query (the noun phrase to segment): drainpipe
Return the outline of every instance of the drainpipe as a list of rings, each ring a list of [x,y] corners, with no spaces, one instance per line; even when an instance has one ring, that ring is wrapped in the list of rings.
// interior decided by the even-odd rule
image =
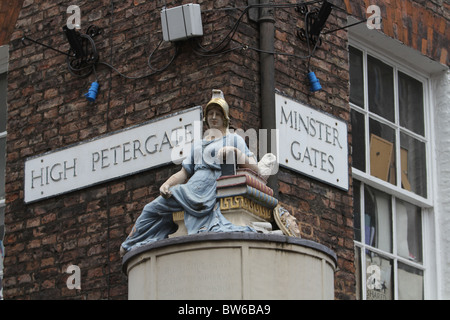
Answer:
[[[277,154],[276,149],[276,140],[271,140],[271,129],[276,129],[275,116],[275,83],[274,76],[275,72],[274,55],[273,53],[264,53],[267,52],[274,52],[275,22],[273,8],[263,7],[259,11],[259,19],[258,19],[260,35],[260,48],[263,52],[260,53],[260,75],[261,105],[262,129],[266,129],[267,133],[267,153]],[[272,175],[268,180],[268,184],[274,191],[274,195],[278,196],[278,180],[276,175]],[[270,4],[270,0],[260,0],[259,5]]]

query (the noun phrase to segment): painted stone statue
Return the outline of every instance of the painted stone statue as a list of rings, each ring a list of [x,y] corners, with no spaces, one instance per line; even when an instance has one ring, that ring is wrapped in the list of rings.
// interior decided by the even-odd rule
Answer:
[[[234,152],[237,164],[242,167],[246,167],[258,172],[258,164],[255,156],[248,148],[243,138],[236,134],[229,132],[229,106],[225,100],[223,94],[220,90],[213,90],[213,96],[204,109],[204,119],[208,128],[201,141],[194,141],[191,153],[182,163],[182,168],[168,179],[160,188],[160,196],[145,206],[126,240],[122,244],[120,250],[122,255],[134,248],[166,238],[177,230],[177,226],[173,221],[172,215],[174,212],[185,211],[184,220],[189,235],[203,232],[256,232],[253,228],[246,226],[236,226],[229,222],[222,214],[216,199],[216,180],[221,176],[221,163],[228,157],[230,153]]]

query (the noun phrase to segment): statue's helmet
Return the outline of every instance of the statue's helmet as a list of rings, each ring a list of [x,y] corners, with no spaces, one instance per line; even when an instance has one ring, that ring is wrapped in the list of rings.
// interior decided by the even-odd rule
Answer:
[[[222,109],[224,116],[224,123],[227,128],[228,128],[230,122],[229,113],[229,106],[224,97],[224,95],[222,91],[217,89],[213,89],[212,92],[212,97],[211,99],[206,106],[204,112],[204,117],[203,121],[206,122],[206,116],[208,112],[209,108],[210,108],[215,105],[217,105]]]

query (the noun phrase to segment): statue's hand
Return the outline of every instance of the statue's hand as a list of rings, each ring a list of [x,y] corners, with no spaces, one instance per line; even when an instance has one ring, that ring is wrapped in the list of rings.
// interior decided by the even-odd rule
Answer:
[[[171,191],[169,189],[169,185],[165,183],[160,187],[160,193],[163,198],[167,199],[171,197],[172,195]]]

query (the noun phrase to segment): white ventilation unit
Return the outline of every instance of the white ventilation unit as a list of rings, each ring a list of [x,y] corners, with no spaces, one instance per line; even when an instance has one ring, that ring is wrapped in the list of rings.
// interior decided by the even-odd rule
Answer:
[[[187,4],[184,5],[168,9],[164,7],[161,12],[161,21],[164,41],[178,41],[187,39],[193,37],[203,36],[203,31],[200,4]]]

